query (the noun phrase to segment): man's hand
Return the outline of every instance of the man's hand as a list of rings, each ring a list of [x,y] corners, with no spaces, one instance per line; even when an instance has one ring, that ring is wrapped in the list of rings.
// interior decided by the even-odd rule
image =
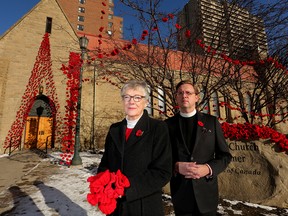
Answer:
[[[207,165],[205,164],[196,164],[196,162],[177,162],[175,165],[175,167],[176,171],[185,176],[185,178],[199,179],[200,178],[206,176],[210,174],[210,171]]]

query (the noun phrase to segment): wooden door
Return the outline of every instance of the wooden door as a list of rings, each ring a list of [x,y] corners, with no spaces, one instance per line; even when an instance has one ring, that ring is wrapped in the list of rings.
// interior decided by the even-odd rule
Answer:
[[[46,149],[46,142],[47,144],[47,148],[49,149],[51,148],[52,136],[52,132],[53,118],[49,117],[39,117],[31,116],[27,118],[27,120],[25,128],[25,133],[24,148],[29,149],[31,148]]]

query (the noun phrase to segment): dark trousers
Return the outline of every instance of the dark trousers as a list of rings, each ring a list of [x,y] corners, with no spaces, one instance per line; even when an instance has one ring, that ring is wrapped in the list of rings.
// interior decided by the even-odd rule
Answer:
[[[175,216],[216,216],[217,214],[217,210],[212,212],[201,213],[199,210],[198,206],[195,199],[191,199],[189,204],[190,208],[189,210],[187,209],[186,211],[182,209],[181,210],[174,206]]]
[[[192,182],[191,180],[189,181],[185,181],[185,184],[183,188],[185,188],[185,190],[182,190],[182,194],[181,196],[177,198],[177,202],[175,203],[173,203],[174,208],[175,216],[216,216],[217,210],[216,210],[212,212],[201,213],[198,207],[194,193],[193,186],[192,187]]]
[[[200,212],[182,213],[181,212],[179,213],[180,212],[176,213],[175,211],[175,216],[216,216],[216,212],[201,213]]]
[[[213,213],[209,214],[211,213],[207,213],[201,214],[202,213],[198,214],[195,214],[191,213],[189,214],[175,214],[175,216],[215,216],[217,215]]]

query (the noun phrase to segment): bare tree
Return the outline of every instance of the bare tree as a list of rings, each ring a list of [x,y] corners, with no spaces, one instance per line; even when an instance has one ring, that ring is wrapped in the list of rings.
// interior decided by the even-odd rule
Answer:
[[[210,103],[217,97],[216,103],[225,106],[226,110],[236,110],[238,115],[233,117],[227,112],[223,119],[229,122],[238,121],[263,124],[273,127],[278,123],[287,120],[287,113],[281,111],[281,101],[287,101],[287,91],[285,87],[287,83],[287,56],[282,54],[284,49],[287,45],[287,37],[285,24],[287,28],[287,10],[282,10],[278,3],[287,7],[287,0],[279,0],[277,4],[262,5],[254,3],[250,0],[236,1],[219,1],[223,8],[223,16],[217,20],[213,20],[214,31],[210,41],[204,41],[197,29],[192,29],[189,23],[182,23],[176,18],[181,16],[180,9],[175,11],[167,12],[161,10],[162,0],[157,0],[142,1],[122,0],[120,2],[134,11],[134,16],[142,30],[142,34],[138,38],[131,27],[131,43],[115,41],[109,41],[113,50],[109,57],[99,60],[105,65],[103,75],[112,77],[116,83],[120,84],[132,78],[145,80],[151,88],[151,105],[153,109],[166,116],[172,115],[177,111],[174,97],[176,84],[182,79],[190,79],[201,88],[201,99],[198,105],[199,109],[205,112],[212,112],[214,108],[209,108]],[[278,43],[271,51],[273,58],[267,55],[267,47],[259,47],[259,35],[264,28],[261,17],[265,18],[270,17],[266,26],[269,44]],[[234,25],[237,20],[235,13],[247,13],[247,19],[240,24]],[[103,50],[95,50],[95,55],[103,54]],[[275,116],[282,114],[281,119],[276,120]],[[220,115],[218,110],[214,115]],[[246,41],[252,41],[249,45]],[[118,70],[121,64],[121,72]],[[201,22],[205,21],[203,16]]]

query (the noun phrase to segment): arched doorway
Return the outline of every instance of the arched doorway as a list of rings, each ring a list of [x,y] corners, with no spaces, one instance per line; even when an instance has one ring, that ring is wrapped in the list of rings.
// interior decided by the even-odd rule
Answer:
[[[25,127],[24,149],[29,149],[33,148],[42,149],[49,149],[54,148],[54,120],[55,118],[52,111],[54,107],[51,107],[51,101],[49,104],[49,99],[47,96],[40,94],[36,98],[32,107],[28,115]]]

